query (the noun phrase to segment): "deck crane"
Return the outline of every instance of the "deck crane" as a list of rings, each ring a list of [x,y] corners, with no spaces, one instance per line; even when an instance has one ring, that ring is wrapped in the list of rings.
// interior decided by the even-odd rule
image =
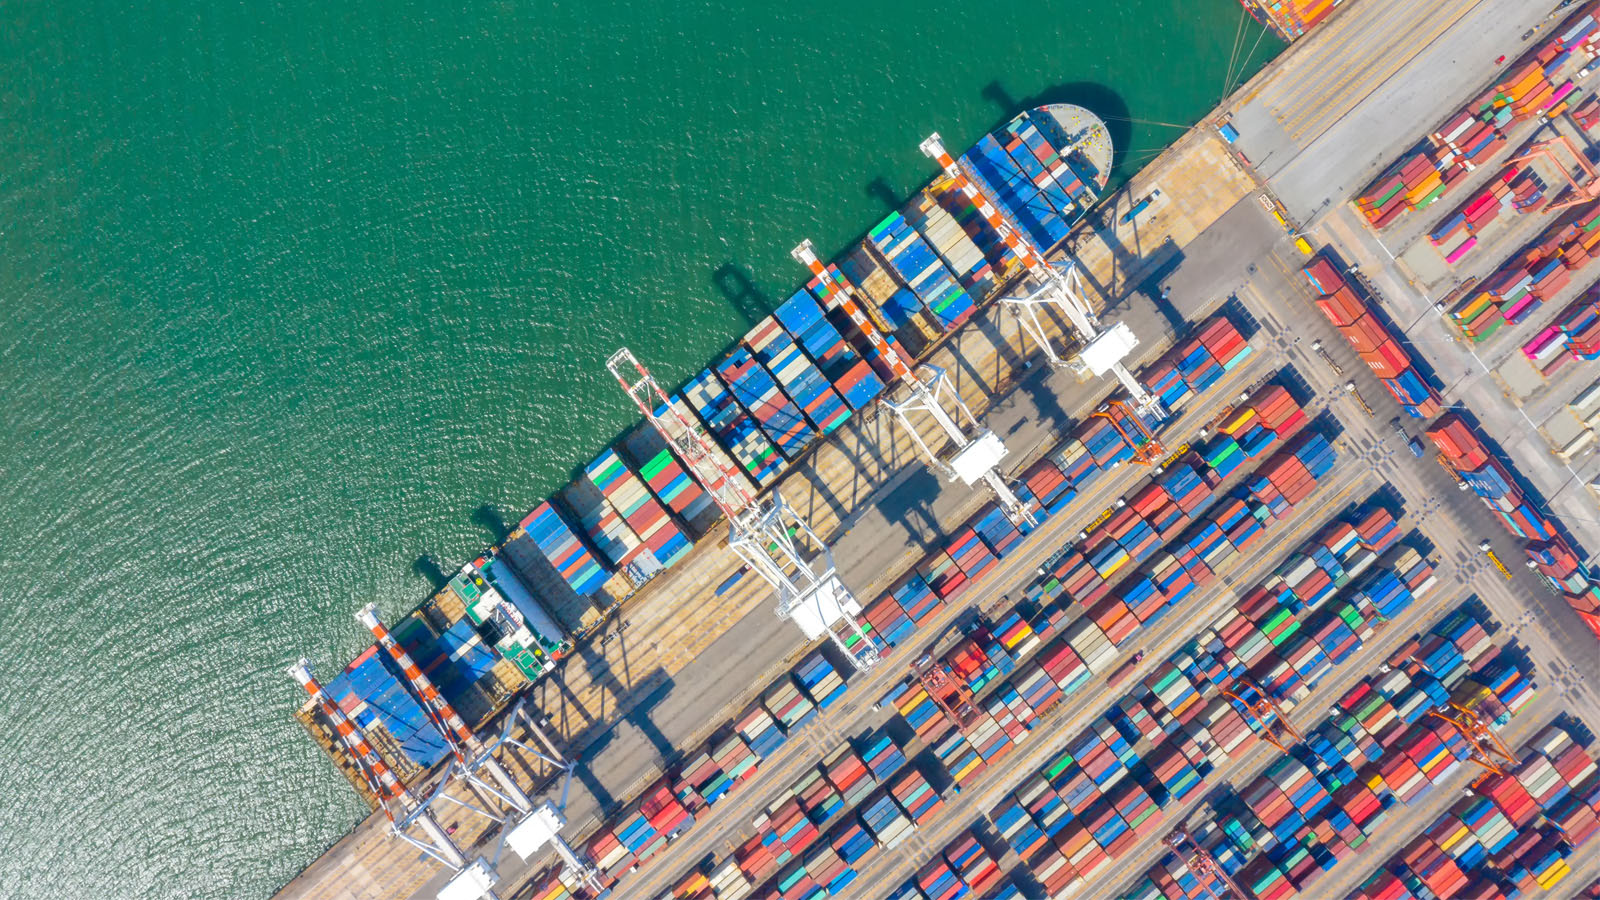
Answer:
[[[1507,166],[1522,162],[1527,162],[1542,158],[1549,162],[1567,182],[1573,194],[1565,199],[1554,198],[1544,207],[1548,211],[1555,211],[1585,204],[1600,199],[1600,175],[1595,166],[1583,152],[1579,151],[1566,135],[1559,136],[1534,143],[1528,146],[1525,152],[1508,161]],[[1555,153],[1557,147],[1564,148],[1573,159],[1582,174],[1581,178],[1574,176],[1568,168]]]
[[[981,480],[990,487],[1005,514],[1016,525],[1038,526],[1039,522],[1032,508],[1015,494],[998,470],[999,461],[1009,452],[1001,438],[990,429],[982,428],[940,367],[924,365],[921,373],[914,371],[897,349],[891,347],[866,314],[849,279],[822,264],[810,240],[802,241],[790,254],[809,269],[876,350],[878,356],[890,366],[894,381],[905,386],[907,393],[903,400],[883,402],[935,467],[949,479],[971,486]],[[931,417],[953,449],[947,460],[936,454],[910,419],[912,413],[924,413]],[[947,404],[958,410],[967,427],[948,411]],[[970,428],[975,436],[967,436]]]
[[[777,616],[793,621],[810,640],[827,634],[856,669],[866,671],[882,659],[857,618],[863,607],[838,577],[831,549],[775,489],[758,497],[710,442],[710,438],[679,404],[672,402],[648,370],[625,346],[608,358],[607,368],[671,448],[688,464],[693,477],[715,501],[730,523],[729,546],[762,578],[778,591]]]
[[[440,900],[498,900],[493,890],[500,877],[490,861],[482,857],[469,861],[434,816],[428,802],[419,802],[372,747],[361,729],[347,717],[316,679],[307,660],[301,659],[286,670],[306,691],[332,726],[361,772],[389,820],[392,833],[454,873],[437,894]],[[409,832],[414,825],[424,835],[420,839]]]
[[[587,886],[598,895],[604,888],[593,866],[573,850],[559,834],[566,821],[564,813],[567,790],[563,785],[561,804],[535,801],[504,766],[494,752],[507,744],[521,748],[565,773],[569,785],[574,765],[564,759],[520,704],[507,720],[501,738],[488,746],[472,731],[381,621],[374,604],[367,604],[356,613],[357,620],[367,627],[398,667],[427,716],[449,746],[454,758],[440,784],[459,778],[476,790],[495,799],[503,812],[499,816],[474,807],[468,808],[504,825],[501,840],[526,861],[550,845],[566,867],[567,881]],[[519,721],[544,747],[543,751],[510,739],[511,727]],[[493,783],[483,780],[484,772]]]
[[[1035,284],[1027,296],[1002,298],[1002,302],[1016,309],[1022,327],[1039,344],[1053,366],[1069,365],[1098,377],[1111,371],[1131,397],[1142,426],[1152,431],[1168,415],[1159,397],[1149,392],[1121,362],[1137,344],[1137,338],[1123,322],[1105,329],[1083,295],[1082,279],[1075,261],[1069,261],[1063,269],[1051,265],[1029,235],[1012,221],[1001,204],[989,195],[979,179],[969,177],[961,165],[947,150],[936,132],[923,141],[919,148],[940,166],[1012,252],[1024,263]],[[1039,317],[1040,308],[1054,306],[1066,315],[1084,346],[1073,363],[1062,358],[1055,349]]]

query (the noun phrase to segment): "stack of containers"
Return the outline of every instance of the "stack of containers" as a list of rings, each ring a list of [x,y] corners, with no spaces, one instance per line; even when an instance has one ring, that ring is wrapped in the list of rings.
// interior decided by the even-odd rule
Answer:
[[[519,527],[531,538],[550,564],[577,594],[588,597],[601,589],[610,574],[584,546],[547,500],[541,503],[519,523]]]
[[[714,368],[732,395],[750,414],[770,440],[788,460],[794,461],[811,443],[817,435],[800,410],[784,393],[744,346],[733,348]]]
[[[737,734],[754,754],[761,759],[769,758],[785,740],[785,733],[766,709],[759,706],[752,708],[736,722],[735,727]]]
[[[1017,163],[993,135],[986,134],[960,157],[962,168],[974,178],[988,197],[994,198],[1033,241],[1035,246],[1047,250],[1066,238],[1069,226],[1030,178],[1018,168]]]
[[[1036,119],[1031,111],[1019,115],[1005,126],[1004,148],[1011,160],[1041,194],[1069,228],[1096,199],[1096,194],[1074,166],[1085,165],[1075,154],[1063,158],[1054,144],[1040,131],[1039,122],[1051,123],[1044,117]],[[1084,172],[1091,179],[1093,174]]]
[[[825,311],[825,318],[867,362],[873,374],[886,385],[895,379],[896,360],[887,358],[881,353],[878,344],[868,339],[858,324],[845,312],[833,286],[824,284],[820,278],[815,276],[807,282],[807,289]],[[912,357],[890,332],[904,322],[891,325],[881,305],[874,307],[870,304],[859,312],[875,322],[889,353],[898,358],[898,364],[911,365]],[[907,289],[895,287],[892,278],[871,256],[863,245],[845,261],[859,274],[863,271],[880,279],[894,293],[904,293],[909,306],[917,306],[914,295]],[[852,283],[852,276],[846,275],[839,265],[829,264],[827,270],[834,284],[846,285]],[[865,300],[868,295],[851,287],[858,298]],[[861,284],[860,278],[853,278],[855,284]],[[848,395],[848,391],[841,389],[841,393]]]
[[[767,317],[744,336],[743,342],[799,407],[816,432],[822,435],[829,434],[848,419],[852,410],[834,390],[828,380],[811,362],[775,317]]]
[[[363,730],[403,780],[434,765],[448,752],[448,748],[426,713],[407,688],[403,686],[389,667],[388,655],[373,644],[360,654],[337,676],[327,682],[325,691],[347,717]],[[381,727],[393,740],[394,744],[378,739],[377,733]],[[389,750],[396,745],[404,758],[396,760]]]
[[[587,466],[585,471],[590,481],[622,516],[630,528],[662,567],[669,567],[683,558],[691,548],[690,543],[640,481],[624,464],[614,451],[608,449]]]
[[[634,467],[655,497],[667,506],[688,529],[691,535],[705,535],[721,513],[698,482],[686,472],[653,425],[646,424],[637,429],[624,440],[623,448]]]
[[[775,479],[783,463],[771,443],[712,372],[707,368],[694,377],[683,390],[682,396],[706,424],[717,441],[729,454],[750,480],[758,486],[765,486]]]
[[[1584,556],[1571,547],[1521,491],[1510,470],[1491,454],[1472,426],[1453,411],[1442,418],[1425,433],[1442,453],[1443,460],[1489,507],[1509,532],[1528,543],[1530,556],[1536,568],[1563,597],[1590,629],[1600,636],[1600,598],[1596,594],[1596,586],[1581,569],[1566,562]]]
[[[914,829],[913,824],[886,792],[874,795],[859,812],[861,822],[872,834],[877,845],[886,849],[893,849],[910,836]]]
[[[882,780],[874,772],[882,772],[885,776],[894,772],[904,763],[904,757],[887,735],[879,734],[866,740],[866,759],[871,760],[870,766],[847,742],[823,759],[822,768],[827,779],[838,791],[846,807],[857,807]]]
[[[972,300],[949,270],[917,232],[897,213],[893,213],[869,232],[869,241],[921,301],[933,321],[941,331],[948,332],[966,321],[972,314],[975,308]]]
[[[984,847],[975,834],[969,831],[964,833],[945,847],[942,855],[954,871],[958,873],[963,883],[974,895],[981,896],[1002,881],[1003,875],[997,862]],[[998,895],[990,899],[998,900]]]
[[[575,514],[590,541],[613,566],[621,568],[637,561],[643,565],[645,573],[649,574],[648,565],[656,562],[653,554],[648,554],[639,538],[620,513],[589,480],[583,479],[573,483],[562,491],[561,499]],[[642,554],[648,555],[646,559],[640,559]]]
[[[906,767],[888,783],[889,791],[913,822],[918,825],[924,824],[936,815],[943,807],[942,799],[930,786],[921,773],[915,767]]]
[[[942,196],[955,190],[948,178],[941,178],[911,199],[901,210],[910,224],[926,239],[949,269],[955,273],[960,283],[977,302],[981,302],[997,288],[996,274],[992,265],[977,245],[945,207]]]
[[[998,558],[970,526],[962,526],[956,530],[952,539],[946,548],[946,553],[968,580],[974,581],[988,574],[998,563]]]
[[[996,557],[1003,557],[1019,544],[1025,535],[1007,516],[1004,510],[994,503],[989,503],[975,516],[972,527]]]
[[[795,667],[794,676],[807,695],[819,709],[826,709],[844,695],[847,686],[836,670],[818,649],[806,657]]]
[[[791,735],[814,718],[817,712],[817,706],[800,693],[791,676],[786,675],[763,694],[762,705],[779,723],[785,735]]]
[[[915,624],[892,595],[887,594],[864,609],[858,619],[881,653],[910,639],[915,629]]]
[[[1359,355],[1411,417],[1421,419],[1431,418],[1440,411],[1440,398],[1418,372],[1396,338],[1358,297],[1345,279],[1326,256],[1321,256],[1304,270],[1308,280],[1325,302],[1319,301],[1317,305],[1357,351]]]
[[[827,319],[822,308],[810,292],[801,289],[792,296],[773,313],[774,317],[800,345],[837,392],[852,409],[858,411],[865,408],[882,393],[883,383],[864,359],[846,343],[840,333]]]

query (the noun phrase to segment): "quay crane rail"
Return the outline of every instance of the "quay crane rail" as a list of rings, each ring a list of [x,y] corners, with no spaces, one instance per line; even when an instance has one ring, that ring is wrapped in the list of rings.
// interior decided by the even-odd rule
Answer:
[[[980,179],[970,178],[959,161],[948,152],[936,132],[920,143],[921,152],[937,161],[948,177],[975,207],[1011,251],[1023,262],[1035,284],[1026,296],[1001,298],[1001,302],[1016,310],[1022,327],[1040,346],[1053,366],[1066,366],[1098,376],[1111,371],[1132,399],[1142,426],[1149,429],[1166,419],[1167,413],[1159,397],[1149,392],[1121,362],[1138,343],[1137,338],[1124,322],[1105,329],[1089,303],[1083,297],[1082,280],[1076,261],[1068,261],[1063,269],[1051,265],[1029,235],[1012,221],[1002,204],[990,195]],[[1039,318],[1039,310],[1052,305],[1067,315],[1083,347],[1071,362],[1058,354]],[[1157,459],[1163,452],[1157,444],[1151,452]],[[1149,445],[1155,444],[1152,434]]]
[[[608,358],[607,367],[632,400],[674,451],[688,463],[691,475],[715,501],[730,523],[729,546],[762,578],[774,587],[778,595],[777,616],[793,621],[810,640],[827,634],[856,669],[866,671],[882,659],[857,617],[862,611],[861,605],[838,576],[831,548],[774,489],[763,498],[749,491],[742,476],[723,461],[700,426],[667,395],[647,369],[625,346]]]
[[[1008,518],[1015,524],[1033,526],[1040,524],[1032,508],[1015,494],[997,468],[1008,451],[1001,438],[990,429],[982,428],[940,367],[924,364],[921,374],[913,370],[897,349],[891,347],[867,315],[849,279],[825,266],[816,254],[812,241],[804,240],[790,252],[794,259],[807,267],[856,326],[891,369],[894,381],[906,386],[906,397],[896,403],[886,397],[883,403],[935,467],[953,482],[958,480],[969,487],[980,481],[988,485]],[[930,415],[953,449],[947,460],[937,455],[910,419],[912,412]],[[947,404],[958,411],[965,427],[947,410]]]
[[[501,842],[493,857],[497,863],[502,848],[508,845],[526,861],[550,845],[565,866],[565,880],[589,888],[598,895],[604,888],[596,870],[563,839],[559,831],[566,823],[565,808],[574,765],[565,759],[521,704],[507,718],[500,737],[488,746],[470,729],[382,622],[373,603],[358,610],[356,619],[367,628],[403,674],[414,695],[455,756],[440,782],[441,787],[456,778],[467,783],[476,795],[492,797],[500,811],[491,812],[436,793],[502,825]],[[518,747],[565,774],[560,803],[536,802],[505,767],[494,752],[508,745]],[[511,728],[520,721],[536,737],[544,749],[534,748],[510,738]],[[484,780],[481,773],[487,773],[493,784]]]
[[[500,876],[493,865],[483,857],[469,860],[433,815],[429,798],[420,802],[404,785],[372,747],[361,728],[348,718],[316,679],[307,660],[301,659],[286,670],[305,690],[331,724],[372,790],[389,821],[391,832],[452,872],[451,877],[437,895],[440,900],[499,900],[493,889]],[[413,825],[423,834],[421,839],[409,833]]]

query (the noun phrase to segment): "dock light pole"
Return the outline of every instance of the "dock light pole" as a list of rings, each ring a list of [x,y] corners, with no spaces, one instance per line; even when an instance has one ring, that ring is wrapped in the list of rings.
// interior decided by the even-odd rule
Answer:
[[[567,844],[559,832],[566,823],[564,808],[575,765],[563,757],[541,728],[525,710],[525,700],[506,718],[500,738],[487,745],[470,729],[380,619],[374,604],[369,603],[357,612],[355,618],[368,629],[404,675],[405,682],[455,756],[440,782],[441,786],[455,780],[466,781],[470,789],[493,798],[499,807],[499,814],[455,801],[473,811],[505,826],[492,859],[495,864],[507,844],[526,861],[549,845],[567,868],[564,874],[573,886],[584,885],[597,893],[604,889],[596,870]],[[560,803],[538,802],[519,784],[496,755],[496,750],[513,745],[564,773]],[[536,737],[541,746],[536,748],[512,739],[510,733],[516,723],[522,723],[528,733]],[[481,776],[486,773],[492,784]]]
[[[838,575],[831,549],[775,489],[760,497],[746,487],[742,477],[717,451],[710,438],[686,410],[669,398],[646,368],[625,346],[608,358],[607,367],[633,401],[728,518],[730,526],[729,546],[761,577],[774,587],[778,595],[777,616],[793,621],[810,640],[826,635],[858,670],[865,671],[881,661],[881,656],[857,618],[863,608]]]
[[[1012,252],[1022,261],[1032,279],[1021,296],[1003,297],[1000,302],[1015,310],[1022,327],[1040,346],[1053,366],[1063,366],[1098,377],[1110,371],[1133,399],[1139,419],[1152,430],[1169,415],[1159,397],[1149,392],[1122,362],[1139,342],[1127,324],[1122,322],[1105,329],[1083,295],[1082,282],[1076,261],[1068,260],[1062,268],[1051,265],[1029,235],[1015,223],[981,178],[970,177],[960,162],[948,152],[936,132],[919,144],[923,153],[938,162],[942,169]],[[1055,307],[1068,317],[1083,347],[1071,360],[1058,354],[1045,331],[1038,312],[1044,307]],[[1164,452],[1152,437],[1153,453],[1158,457]]]
[[[439,900],[499,900],[493,889],[500,876],[493,865],[483,857],[469,860],[434,816],[430,808],[432,797],[419,802],[372,747],[361,728],[348,718],[316,679],[307,660],[301,659],[286,670],[304,689],[331,725],[377,798],[381,808],[390,821],[391,832],[452,872],[452,876],[438,894]],[[423,834],[421,839],[409,833],[413,826]]]
[[[1031,505],[1020,500],[999,471],[999,464],[1009,451],[993,430],[982,427],[960,396],[941,367],[925,365],[915,372],[897,349],[890,345],[865,313],[854,286],[838,269],[822,265],[810,240],[803,241],[790,252],[793,257],[812,272],[826,293],[825,304],[838,306],[868,339],[881,359],[887,361],[894,376],[890,383],[902,385],[906,393],[898,402],[885,397],[884,404],[934,466],[951,481],[960,481],[969,487],[981,481],[989,486],[1007,517],[1018,526],[1036,526],[1040,523]],[[913,412],[930,416],[952,449],[946,459],[935,452],[911,419]],[[954,408],[965,425],[950,412]]]

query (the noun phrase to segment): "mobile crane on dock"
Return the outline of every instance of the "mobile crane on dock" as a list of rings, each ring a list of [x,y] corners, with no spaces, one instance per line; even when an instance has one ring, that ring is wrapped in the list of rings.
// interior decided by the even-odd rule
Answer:
[[[440,900],[499,900],[494,890],[500,876],[493,865],[483,857],[469,860],[434,816],[428,800],[419,802],[372,747],[364,733],[339,707],[316,679],[307,660],[301,659],[286,670],[307,692],[339,737],[389,820],[392,833],[451,871],[452,875],[437,895]],[[410,833],[413,826],[423,834],[420,838]]]
[[[1027,269],[1033,284],[1026,295],[1001,298],[1001,302],[1013,308],[1024,331],[1038,343],[1051,364],[1097,377],[1108,372],[1114,375],[1134,402],[1136,415],[1152,438],[1148,445],[1157,459],[1163,452],[1153,438],[1153,432],[1168,416],[1162,400],[1147,390],[1122,362],[1139,342],[1125,322],[1105,328],[1083,296],[1082,278],[1075,260],[1060,268],[1051,265],[1030,236],[1015,223],[980,178],[969,177],[959,161],[950,155],[936,132],[920,143],[921,152],[938,162],[944,172]],[[1081,342],[1081,350],[1071,359],[1063,358],[1056,350],[1040,318],[1040,310],[1051,306],[1065,314]]]
[[[607,368],[671,448],[688,464],[691,475],[719,507],[730,523],[729,547],[778,592],[777,616],[793,621],[810,641],[826,634],[856,669],[864,671],[879,663],[882,657],[858,620],[863,607],[838,576],[831,549],[775,489],[762,496],[753,493],[719,453],[704,430],[666,394],[645,366],[625,346],[608,358]]]
[[[893,382],[905,386],[906,394],[900,401],[884,400],[885,405],[935,467],[951,481],[960,481],[969,487],[981,481],[988,485],[1007,517],[1016,525],[1036,526],[1039,522],[1033,509],[1016,495],[999,471],[999,462],[1009,453],[1003,440],[990,429],[982,428],[941,368],[926,364],[921,373],[915,372],[896,349],[891,347],[864,311],[855,286],[840,272],[821,263],[810,240],[804,240],[791,251],[792,257],[808,268],[828,292],[827,303],[836,302],[892,370]],[[947,459],[934,452],[910,417],[914,412],[930,415],[952,449]],[[947,404],[959,412],[965,427],[947,410]]]
[[[527,861],[549,845],[565,865],[563,881],[574,887],[585,886],[598,895],[604,888],[593,866],[569,846],[559,832],[566,823],[565,805],[575,765],[564,758],[520,703],[508,718],[499,738],[487,745],[469,728],[429,678],[383,624],[374,605],[369,603],[356,613],[356,619],[371,631],[380,646],[389,654],[433,725],[445,740],[454,758],[440,781],[441,787],[455,780],[464,781],[475,794],[492,798],[499,813],[468,805],[471,810],[501,824],[501,847],[508,846]],[[560,803],[536,802],[519,784],[495,753],[512,745],[564,773]],[[531,747],[509,737],[513,726],[519,723],[542,744],[542,748]],[[500,848],[495,849],[494,860],[498,861]]]

